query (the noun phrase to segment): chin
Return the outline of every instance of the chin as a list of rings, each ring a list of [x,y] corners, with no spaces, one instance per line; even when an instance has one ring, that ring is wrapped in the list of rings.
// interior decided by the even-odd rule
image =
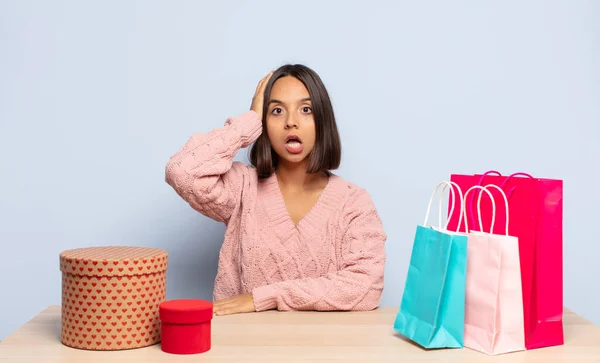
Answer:
[[[282,159],[289,163],[298,164],[302,163],[306,161],[307,155],[285,155]]]
[[[303,153],[297,154],[293,154],[289,153],[285,150],[284,149],[282,153],[277,152],[278,156],[279,159],[287,163],[292,164],[300,164],[306,162],[309,155],[310,154]]]

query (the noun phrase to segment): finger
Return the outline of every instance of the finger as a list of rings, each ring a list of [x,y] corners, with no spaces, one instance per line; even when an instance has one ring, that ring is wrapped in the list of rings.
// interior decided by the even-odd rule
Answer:
[[[213,308],[216,309],[221,309],[232,304],[231,302],[223,301],[215,304],[214,304]]]
[[[218,309],[228,305],[231,303],[231,300],[222,300],[217,302],[216,301],[213,305],[213,308],[216,309]]]
[[[264,77],[263,77],[259,83],[258,87],[259,89],[263,89],[266,85],[266,84],[274,72],[271,72]]]
[[[268,78],[272,73],[270,73],[261,78],[259,82],[258,83],[259,88]]]
[[[214,315],[218,315],[217,316],[221,315],[225,315],[230,314],[235,312],[236,310],[235,306],[227,306],[229,307],[225,307],[218,309],[214,310]]]
[[[221,316],[226,315],[235,314],[239,312],[235,307],[229,307],[231,308],[227,308],[217,311],[216,314],[217,316]]]
[[[256,92],[258,92],[261,88],[264,81],[264,78],[260,80],[257,84],[256,88]]]
[[[264,81],[262,82],[266,81],[273,75],[274,71],[269,72],[266,76],[264,76],[262,81]]]
[[[232,308],[239,304],[234,301],[224,301],[215,306],[214,304],[213,310],[218,312],[223,310]]]
[[[273,71],[269,73],[265,78],[265,85],[266,85],[272,76],[274,72]]]

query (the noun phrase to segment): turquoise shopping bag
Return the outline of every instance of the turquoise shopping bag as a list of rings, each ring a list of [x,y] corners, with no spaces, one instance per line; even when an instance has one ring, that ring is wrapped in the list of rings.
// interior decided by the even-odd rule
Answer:
[[[454,182],[442,182],[435,189],[431,197],[423,226],[417,226],[401,306],[394,323],[394,330],[425,348],[462,348],[464,344],[464,323],[467,257],[467,235],[446,230],[447,225],[441,230],[441,211],[438,228],[428,227],[427,222],[433,197],[440,186],[445,184],[444,189],[449,186],[453,209],[456,200],[452,185],[456,186],[460,197],[459,206],[463,207],[462,192]],[[460,226],[463,214],[461,210],[458,225]]]

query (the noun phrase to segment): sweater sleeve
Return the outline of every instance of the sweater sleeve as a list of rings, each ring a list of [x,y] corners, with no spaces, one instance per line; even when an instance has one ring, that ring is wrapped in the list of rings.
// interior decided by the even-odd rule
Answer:
[[[379,305],[384,283],[384,267],[386,258],[384,245],[387,238],[380,219],[371,198],[364,190],[359,190],[353,198],[344,208],[344,220],[341,227],[345,229],[341,246],[342,254],[341,268],[337,272],[332,272],[317,278],[307,278],[278,282],[253,289],[252,294],[256,311],[275,309],[282,310],[348,311],[355,310],[373,310]]]
[[[241,163],[233,162],[233,159],[240,148],[245,148],[255,141],[262,132],[262,125],[258,114],[253,111],[249,111],[238,116],[227,119],[223,127],[212,130],[207,133],[199,133],[192,135],[179,151],[170,158],[165,169],[165,180],[176,192],[183,199],[193,208],[204,215],[217,221],[227,223],[235,207],[240,203],[247,167]]]

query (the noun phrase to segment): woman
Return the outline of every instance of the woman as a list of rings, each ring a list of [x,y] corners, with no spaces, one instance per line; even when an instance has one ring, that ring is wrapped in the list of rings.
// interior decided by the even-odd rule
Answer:
[[[368,192],[330,172],[338,168],[341,158],[341,146],[333,110],[326,88],[317,74],[304,65],[285,65],[268,75],[259,82],[249,111],[227,120],[223,127],[193,135],[166,165],[166,181],[194,209],[206,216],[226,224],[225,240],[220,251],[218,269],[214,290],[214,313],[219,315],[269,310],[370,310],[378,307],[383,289],[386,233]],[[232,161],[238,150],[252,145],[250,166]]]

